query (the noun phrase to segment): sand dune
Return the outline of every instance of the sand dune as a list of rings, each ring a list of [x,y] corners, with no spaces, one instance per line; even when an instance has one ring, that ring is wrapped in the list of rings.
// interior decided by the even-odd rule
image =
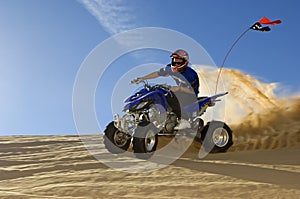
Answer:
[[[234,144],[227,153],[219,154],[210,154],[199,160],[200,143],[192,142],[188,149],[176,159],[171,155],[159,156],[161,162],[170,163],[170,164],[158,164],[154,161],[145,161],[134,158],[130,150],[123,155],[112,155],[104,148],[102,135],[58,136],[12,136],[0,137],[0,198],[24,199],[61,198],[73,199],[86,198],[244,198],[299,198],[300,194],[300,97],[277,98],[274,94],[275,84],[265,84],[250,76],[235,70],[224,69],[222,76],[222,85],[229,94],[222,102],[218,102],[221,112],[218,112],[218,106],[213,113],[223,113],[223,119],[232,127]],[[184,148],[185,144],[184,139],[174,141],[173,137],[159,137],[159,149],[163,149],[172,142],[171,152]],[[209,71],[198,71],[202,80],[207,82],[201,82],[202,88],[214,88],[216,74]],[[212,116],[208,111],[205,116]]]
[[[117,171],[107,166],[97,159],[87,150],[78,136],[13,136],[11,137],[0,137],[0,198],[104,198],[212,198],[297,198],[300,194],[300,146],[287,147],[281,148],[281,146],[271,150],[254,150],[240,151],[233,147],[232,152],[221,154],[212,154],[202,159],[197,159],[197,154],[200,144],[194,143],[184,155],[170,165],[158,170],[145,173],[130,173]],[[116,162],[122,164],[127,158],[116,158]],[[167,138],[161,137],[159,141],[163,144],[167,142]],[[101,147],[101,153],[108,153],[105,149]],[[103,143],[100,135],[99,144]],[[143,160],[135,160],[137,164]]]

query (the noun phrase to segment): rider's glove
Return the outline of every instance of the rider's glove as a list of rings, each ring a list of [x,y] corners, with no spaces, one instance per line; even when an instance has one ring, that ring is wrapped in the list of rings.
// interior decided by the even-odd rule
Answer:
[[[139,77],[130,81],[132,82],[130,83],[138,84],[143,81],[145,80],[141,77]]]

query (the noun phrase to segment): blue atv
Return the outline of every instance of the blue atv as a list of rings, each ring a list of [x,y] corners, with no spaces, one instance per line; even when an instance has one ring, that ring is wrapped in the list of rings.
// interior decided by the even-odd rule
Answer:
[[[104,143],[107,150],[114,154],[122,153],[128,150],[131,143],[133,151],[136,157],[143,159],[149,159],[154,153],[158,144],[158,136],[165,135],[175,135],[178,133],[184,132],[185,129],[179,129],[180,120],[167,103],[167,97],[173,95],[169,85],[162,84],[150,85],[147,81],[142,81],[144,85],[142,89],[132,95],[125,100],[125,105],[123,109],[124,116],[115,115],[113,121],[107,125],[104,134]],[[201,117],[208,107],[214,106],[217,101],[221,101],[217,99],[227,94],[227,92],[207,97],[199,97],[196,102],[184,107],[184,111],[189,114],[189,118],[190,128],[186,130],[190,132],[196,132],[194,138],[197,141],[201,142],[204,147],[208,152],[213,153],[226,152],[233,143],[232,138],[232,132],[228,125],[220,121],[211,121],[204,125],[204,122]]]

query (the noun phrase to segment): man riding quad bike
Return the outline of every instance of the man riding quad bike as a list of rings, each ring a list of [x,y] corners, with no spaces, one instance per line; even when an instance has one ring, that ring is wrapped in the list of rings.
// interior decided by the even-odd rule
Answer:
[[[125,105],[123,110],[126,114],[122,117],[115,115],[114,121],[109,124],[105,130],[104,143],[107,149],[112,153],[121,153],[127,150],[132,142],[133,153],[139,158],[148,159],[153,155],[157,147],[158,139],[158,135],[174,135],[179,131],[189,129],[196,132],[195,139],[201,142],[206,150],[210,152],[226,152],[232,144],[232,131],[225,123],[218,121],[214,121],[208,122],[204,127],[204,122],[200,117],[205,112],[208,107],[214,106],[218,98],[227,94],[226,92],[209,97],[197,97],[198,93],[199,83],[198,75],[192,68],[188,67],[189,57],[186,51],[180,49],[171,54],[172,62],[158,71],[153,72],[143,77],[136,78],[131,82],[137,84],[144,83],[144,87],[140,90],[125,100]],[[158,84],[153,86],[147,83],[146,80],[159,77],[160,76],[171,76],[175,81],[178,86],[170,86],[162,84]]]

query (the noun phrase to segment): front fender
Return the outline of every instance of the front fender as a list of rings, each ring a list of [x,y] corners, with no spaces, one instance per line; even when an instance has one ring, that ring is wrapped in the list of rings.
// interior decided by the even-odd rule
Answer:
[[[142,102],[149,100],[151,100],[154,104],[158,104],[160,105],[166,110],[168,106],[165,94],[159,90],[153,90],[155,91],[151,91],[146,94],[139,97],[130,102],[125,105],[123,111],[131,110],[132,109],[137,105]]]

